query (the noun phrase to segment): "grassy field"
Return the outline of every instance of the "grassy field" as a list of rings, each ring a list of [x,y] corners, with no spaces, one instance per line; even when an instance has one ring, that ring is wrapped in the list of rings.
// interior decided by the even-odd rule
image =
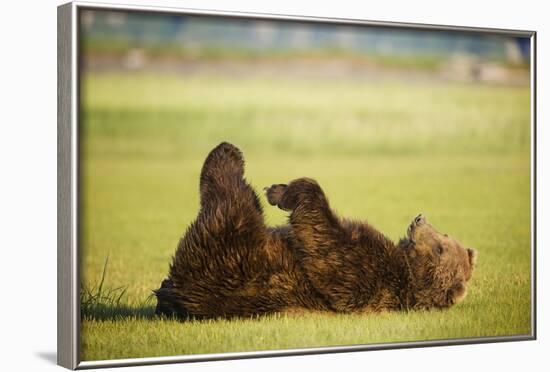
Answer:
[[[91,73],[84,76],[81,136],[81,232],[83,304],[82,333],[82,360],[92,360],[228,352],[486,336],[526,334],[530,332],[530,232],[529,87],[453,85],[440,82],[414,83],[297,79],[163,74]],[[274,316],[258,319],[181,322],[153,317],[155,301],[150,296],[166,274],[178,240],[198,211],[198,176],[202,161],[209,150],[224,139],[241,147],[247,160],[246,176],[259,191],[264,186],[303,176],[315,177],[325,189],[333,207],[343,216],[367,219],[394,240],[404,235],[411,218],[422,211],[440,231],[449,233],[479,252],[479,262],[464,302],[447,311],[438,311],[368,315],[310,315],[298,317]],[[286,214],[263,201],[268,224],[284,223]]]

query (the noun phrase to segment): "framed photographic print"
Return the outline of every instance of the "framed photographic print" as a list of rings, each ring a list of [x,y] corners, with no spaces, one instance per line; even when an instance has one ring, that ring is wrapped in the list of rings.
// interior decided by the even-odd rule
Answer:
[[[536,337],[535,296],[535,103],[536,32],[387,22],[72,2],[58,7],[58,363],[70,369],[506,341],[532,340]]]

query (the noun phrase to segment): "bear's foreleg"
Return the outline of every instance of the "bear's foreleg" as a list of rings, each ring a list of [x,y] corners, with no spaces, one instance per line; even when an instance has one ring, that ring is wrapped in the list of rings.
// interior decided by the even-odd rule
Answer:
[[[297,245],[301,259],[302,265],[310,281],[319,293],[323,295],[333,310],[346,312],[353,311],[353,302],[356,278],[353,272],[349,272],[350,264],[346,255],[347,235],[339,219],[330,208],[328,201],[323,191],[316,181],[308,178],[302,178],[293,181],[286,185],[282,184],[274,185],[266,189],[266,195],[270,204],[291,212],[289,219],[293,232],[299,244]]]
[[[340,234],[341,227],[339,219],[335,215],[330,208],[328,201],[323,191],[319,185],[315,180],[307,178],[301,178],[291,181],[288,185],[284,184],[278,184],[265,188],[267,199],[270,204],[278,206],[280,209],[291,212],[289,221],[297,237],[306,245],[306,249],[313,254],[320,249],[332,245]]]

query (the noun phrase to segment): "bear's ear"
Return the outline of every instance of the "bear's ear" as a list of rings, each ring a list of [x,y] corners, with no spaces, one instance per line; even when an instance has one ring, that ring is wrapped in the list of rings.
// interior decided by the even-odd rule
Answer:
[[[477,255],[478,255],[476,250],[469,248],[467,248],[467,252],[468,252],[470,266],[474,267],[477,261]]]

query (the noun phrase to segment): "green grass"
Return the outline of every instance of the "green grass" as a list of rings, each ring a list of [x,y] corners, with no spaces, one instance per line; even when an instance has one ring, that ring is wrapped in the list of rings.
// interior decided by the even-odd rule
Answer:
[[[530,332],[530,230],[529,87],[520,87],[382,82],[375,83],[347,81],[250,77],[159,75],[110,73],[84,75],[82,96],[83,100],[81,135],[81,230],[83,302],[82,339],[82,360],[178,355],[485,336],[526,334]],[[155,301],[149,296],[165,276],[179,238],[198,211],[198,176],[202,161],[209,150],[224,139],[241,147],[247,160],[246,176],[256,188],[302,176],[316,177],[324,188],[334,208],[343,216],[367,219],[394,240],[402,236],[410,219],[422,211],[436,227],[479,251],[478,265],[464,302],[447,311],[350,315],[313,314],[292,317],[276,316],[257,319],[181,322],[153,317]],[[268,223],[275,225],[285,222],[286,213],[263,203]]]

